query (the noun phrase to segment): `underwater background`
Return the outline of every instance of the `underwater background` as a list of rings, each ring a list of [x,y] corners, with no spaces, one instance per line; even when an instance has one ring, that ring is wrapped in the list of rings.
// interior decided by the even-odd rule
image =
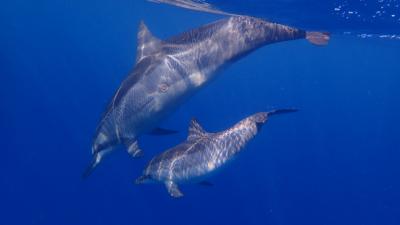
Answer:
[[[400,225],[400,44],[399,1],[391,0],[366,1],[268,0],[234,1],[211,1],[216,7],[230,12],[256,16],[302,28],[332,31],[330,44],[324,47],[316,47],[303,40],[286,42],[265,46],[227,68],[219,77],[184,104],[163,123],[162,127],[179,130],[179,134],[167,136],[143,136],[140,140],[146,156],[134,160],[122,149],[107,157],[88,179],[82,180],[81,175],[91,158],[91,144],[97,123],[110,98],[134,65],[136,46],[136,37],[139,21],[143,19],[155,36],[163,39],[224,17],[145,1],[117,1],[16,0],[2,2],[0,9],[0,136],[1,144],[0,171],[0,225],[55,224],[203,224],[350,225]],[[207,131],[219,131],[256,112],[288,107],[301,109],[297,113],[273,117],[236,160],[210,180],[212,187],[205,187],[194,184],[180,186],[185,195],[182,199],[172,199],[161,184],[136,185],[132,184],[151,157],[186,139],[189,120],[194,116]]]

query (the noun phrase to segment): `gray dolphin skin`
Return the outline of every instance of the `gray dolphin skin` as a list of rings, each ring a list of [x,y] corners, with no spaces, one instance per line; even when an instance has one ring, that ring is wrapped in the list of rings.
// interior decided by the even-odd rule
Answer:
[[[121,144],[125,145],[129,153],[135,157],[142,154],[137,139],[143,134],[150,132],[157,127],[160,122],[193,94],[214,78],[223,67],[243,57],[252,51],[265,45],[279,42],[300,39],[306,39],[315,45],[325,45],[329,39],[329,34],[317,32],[310,32],[246,16],[232,16],[200,27],[162,41],[153,36],[142,21],[138,33],[138,41],[136,63],[133,70],[122,83],[114,95],[98,125],[92,146],[93,159],[83,176],[88,176],[104,157],[105,154]]]
[[[268,112],[259,112],[244,119],[228,129],[217,133],[207,133],[194,119],[190,122],[187,140],[176,146],[154,157],[148,164],[142,175],[134,182],[138,184],[155,181],[164,183],[169,193],[173,197],[182,197],[183,195],[178,187],[178,183],[189,182],[193,180],[198,180],[217,170],[237,155],[244,147],[259,131],[263,124],[267,122],[269,116],[284,113],[295,112],[298,110],[290,109],[282,109]]]

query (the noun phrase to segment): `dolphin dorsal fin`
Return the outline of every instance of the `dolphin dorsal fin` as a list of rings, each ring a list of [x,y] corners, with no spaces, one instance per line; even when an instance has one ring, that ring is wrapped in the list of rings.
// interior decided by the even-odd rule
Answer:
[[[207,133],[205,131],[197,121],[194,117],[193,120],[192,118],[189,125],[188,138],[186,139],[190,140],[197,139],[201,137],[204,137]]]
[[[150,55],[154,53],[160,49],[162,42],[161,40],[153,36],[143,21],[141,21],[139,27],[139,29],[137,37],[137,51],[136,62],[138,62],[145,57]]]

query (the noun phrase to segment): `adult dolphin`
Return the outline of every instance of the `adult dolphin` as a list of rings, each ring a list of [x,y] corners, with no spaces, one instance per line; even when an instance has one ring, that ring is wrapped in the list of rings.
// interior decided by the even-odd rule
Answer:
[[[152,131],[168,115],[172,112],[185,100],[215,77],[218,71],[225,66],[243,57],[249,53],[265,45],[285,41],[300,39],[306,39],[316,45],[326,45],[329,39],[329,35],[325,33],[307,31],[247,16],[232,16],[183,33],[163,41],[153,36],[142,21],[138,33],[138,40],[136,64],[133,70],[122,83],[109,104],[97,128],[92,147],[93,159],[83,176],[87,177],[103,158],[105,154],[120,144],[124,144],[131,155],[135,157],[142,154],[137,140],[140,135]]]

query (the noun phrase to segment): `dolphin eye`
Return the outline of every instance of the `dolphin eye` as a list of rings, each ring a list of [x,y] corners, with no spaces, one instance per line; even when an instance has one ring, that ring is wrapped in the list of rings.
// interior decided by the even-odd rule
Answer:
[[[165,92],[167,91],[169,87],[168,84],[164,83],[163,83],[159,85],[159,91],[164,93]]]

